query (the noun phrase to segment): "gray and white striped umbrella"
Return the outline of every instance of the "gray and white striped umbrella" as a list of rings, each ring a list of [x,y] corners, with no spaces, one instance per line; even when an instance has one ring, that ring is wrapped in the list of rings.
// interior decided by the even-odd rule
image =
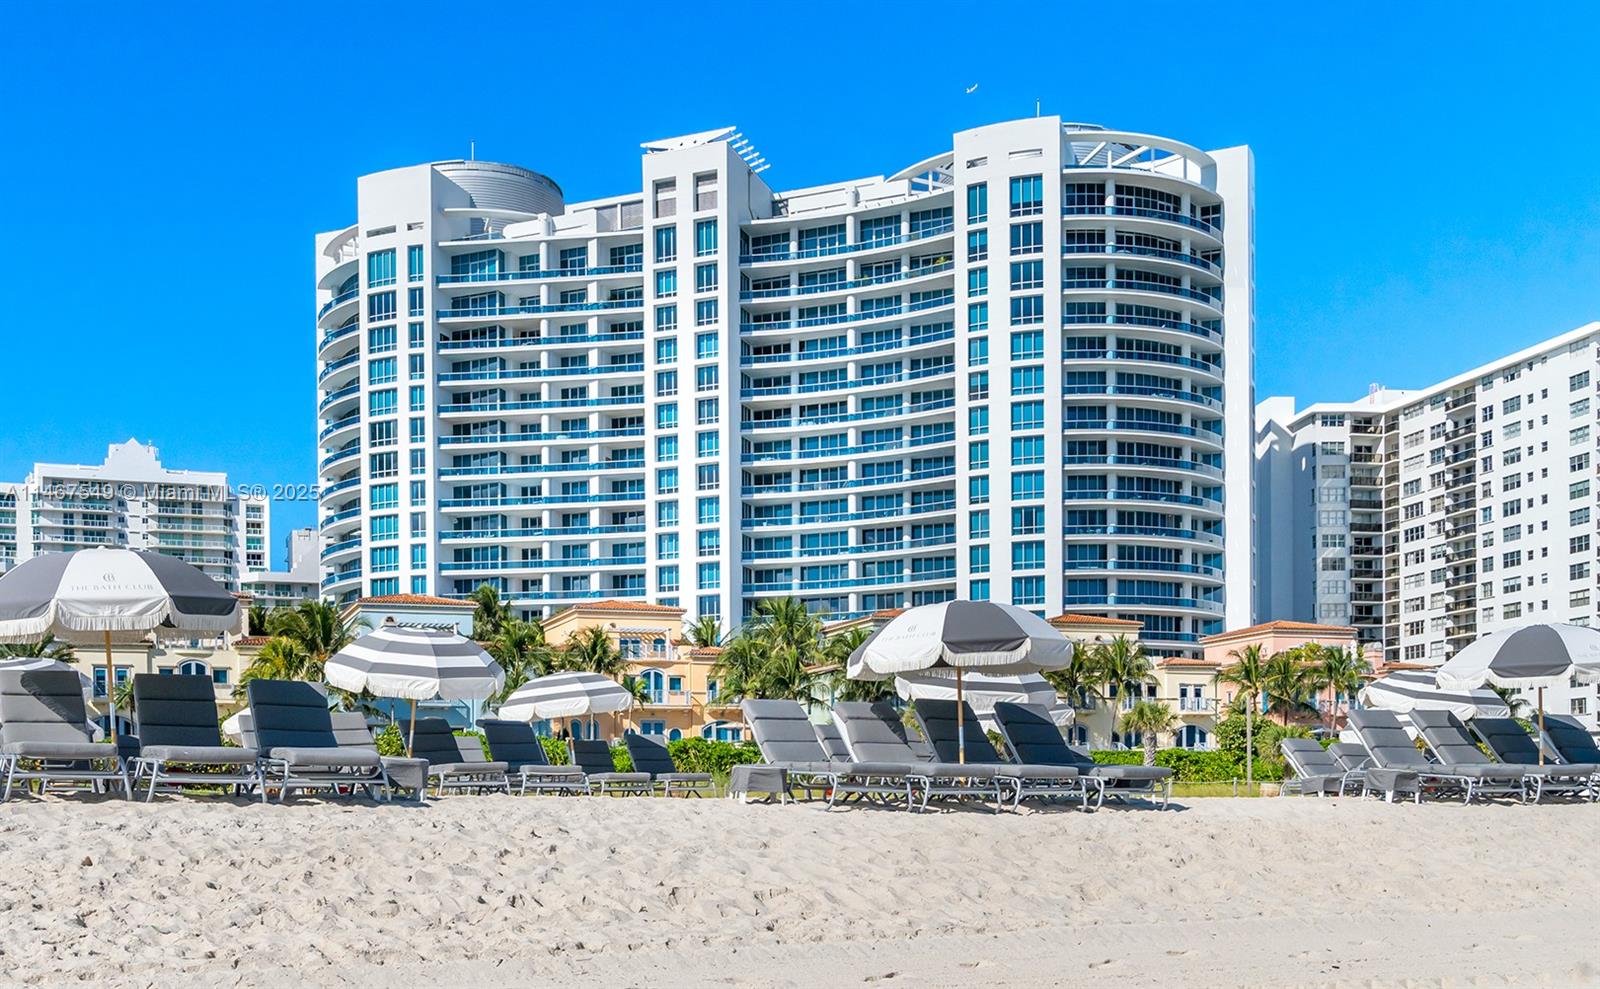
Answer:
[[[994,727],[993,707],[999,702],[1036,704],[1049,710],[1051,718],[1059,726],[1071,725],[1075,718],[1073,708],[1061,702],[1053,685],[1037,674],[996,675],[972,673],[963,676],[963,697],[986,728]],[[896,692],[902,700],[955,700],[956,686],[953,672],[948,670],[931,670],[897,675]]]
[[[1600,630],[1571,624],[1534,624],[1489,634],[1471,643],[1437,669],[1437,682],[1442,688],[1456,690],[1492,685],[1508,688],[1532,689],[1557,685],[1575,676],[1581,680],[1600,681]]]
[[[482,700],[495,694],[504,683],[504,675],[498,663],[476,643],[454,632],[436,629],[387,625],[362,636],[327,660],[323,673],[328,684],[349,691],[367,690],[378,696],[415,700],[438,698],[457,701]]]
[[[1499,696],[1489,689],[1447,690],[1438,687],[1436,670],[1398,671],[1366,684],[1360,691],[1359,700],[1364,706],[1405,714],[1415,711],[1448,711],[1464,721],[1479,717],[1502,718],[1510,716],[1509,708]]]
[[[500,718],[527,722],[622,712],[632,708],[634,696],[618,682],[594,673],[573,671],[553,674],[531,680],[513,692],[496,714]]]
[[[0,642],[34,641],[48,633],[71,642],[100,642],[108,635],[117,638],[135,638],[157,629],[180,634],[244,633],[245,611],[231,592],[199,570],[180,560],[153,552],[111,548],[91,548],[68,553],[50,553],[27,560],[0,576]]]
[[[987,674],[1021,674],[1061,668],[1071,661],[1071,642],[1041,617],[1015,606],[990,602],[952,601],[911,608],[888,622],[850,655],[846,673],[852,679],[881,680],[898,674],[942,668],[982,671]]]

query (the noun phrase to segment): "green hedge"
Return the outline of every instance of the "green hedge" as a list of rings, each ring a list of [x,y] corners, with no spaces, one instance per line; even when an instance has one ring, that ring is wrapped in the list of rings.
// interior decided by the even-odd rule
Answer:
[[[726,776],[735,765],[761,762],[759,750],[752,742],[731,743],[724,741],[712,741],[701,738],[685,738],[668,742],[668,748],[679,771],[693,773],[708,773],[720,776]],[[554,765],[566,765],[569,761],[566,741],[555,738],[542,738],[548,760]],[[619,772],[630,772],[634,768],[624,744],[614,744],[611,751],[615,770]]]
[[[1222,782],[1245,777],[1245,767],[1242,754],[1217,750],[1205,751],[1169,748],[1156,751],[1155,764],[1173,769],[1173,779],[1180,782]],[[1112,765],[1143,765],[1144,753],[1138,750],[1102,750],[1091,753],[1097,763]],[[1256,780],[1275,780],[1283,778],[1284,765],[1276,760],[1257,760],[1254,767]]]

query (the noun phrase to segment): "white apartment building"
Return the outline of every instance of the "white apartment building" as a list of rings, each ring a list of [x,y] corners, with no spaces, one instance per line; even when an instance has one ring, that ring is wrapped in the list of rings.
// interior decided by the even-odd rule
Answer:
[[[110,445],[106,459],[98,465],[36,463],[24,482],[0,491],[0,560],[9,557],[19,562],[40,554],[100,546],[153,550],[189,562],[232,590],[239,590],[243,576],[252,569],[265,569],[270,522],[266,497],[235,494],[225,473],[167,469],[160,462],[158,448],[131,440]],[[7,538],[15,539],[8,552]]]
[[[1482,634],[1529,622],[1594,622],[1596,585],[1595,409],[1600,372],[1600,322],[1590,324],[1426,388],[1402,391],[1377,388],[1355,403],[1316,403],[1296,413],[1293,398],[1268,398],[1257,408],[1257,611],[1277,617],[1355,626],[1372,659],[1437,665]],[[1547,709],[1582,716],[1593,728],[1600,687],[1571,685],[1547,696]]]
[[[964,596],[1141,621],[1155,650],[1193,650],[1204,634],[1250,622],[1254,163],[1247,147],[1205,152],[1175,140],[1038,117],[961,131],[895,173],[775,192],[759,152],[731,128],[645,143],[637,191],[573,204],[552,179],[512,165],[452,160],[360,177],[355,223],[316,238],[319,452],[325,592],[341,600],[400,592],[460,596],[488,581],[525,613],[543,613],[588,599],[644,599],[737,623],[764,597],[793,595],[833,619]]]
[[[316,527],[291,530],[287,539],[286,555],[287,569],[282,571],[264,570],[249,573],[244,576],[240,590],[253,598],[252,603],[270,610],[280,607],[294,607],[304,601],[320,599],[321,568],[320,563],[320,541]]]

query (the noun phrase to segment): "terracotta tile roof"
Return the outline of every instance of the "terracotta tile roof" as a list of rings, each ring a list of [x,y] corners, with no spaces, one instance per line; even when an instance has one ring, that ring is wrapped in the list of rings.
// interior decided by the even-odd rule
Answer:
[[[250,635],[239,637],[233,640],[236,646],[258,646],[263,645],[272,638],[271,636],[263,635]]]
[[[1219,661],[1183,656],[1159,657],[1154,664],[1158,667],[1171,667],[1175,666],[1212,668],[1221,666]]]
[[[698,646],[688,650],[690,656],[706,658],[719,656],[725,651],[723,647],[719,646]]]
[[[647,614],[672,615],[684,615],[684,608],[642,602],[613,599],[607,599],[590,603],[571,605],[558,614],[570,611],[624,611]]]
[[[1084,624],[1107,625],[1134,628],[1142,628],[1142,623],[1137,621],[1112,618],[1108,616],[1099,616],[1070,613],[1066,613],[1049,619],[1051,625],[1077,625]]]
[[[441,606],[450,606],[469,610],[476,607],[471,601],[417,594],[393,594],[358,599],[357,604]]]
[[[884,609],[871,613],[870,618],[874,620],[891,620],[903,614],[908,609],[902,608],[896,608],[894,609]]]
[[[1347,634],[1354,636],[1356,631],[1354,627],[1329,625],[1286,620],[1276,620],[1244,628],[1224,631],[1201,639],[1202,643],[1224,641],[1255,634],[1280,632],[1289,633],[1330,634]]]

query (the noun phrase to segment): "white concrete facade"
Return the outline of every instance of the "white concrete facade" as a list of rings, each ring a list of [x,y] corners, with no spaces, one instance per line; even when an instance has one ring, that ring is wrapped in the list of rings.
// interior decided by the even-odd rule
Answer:
[[[234,492],[224,472],[176,470],[161,465],[158,448],[131,440],[110,445],[105,461],[97,465],[37,463],[25,480],[0,496],[0,570],[7,554],[8,523],[15,541],[12,556],[18,563],[40,554],[100,546],[153,550],[191,563],[231,590],[239,590],[243,576],[254,568],[264,569],[271,530],[266,497]]]
[[[955,133],[944,151],[892,174],[779,193],[766,186],[761,157],[732,128],[645,144],[639,192],[570,205],[550,179],[516,167],[475,161],[419,165],[360,178],[356,224],[316,238],[323,588],[340,600],[402,592],[460,596],[487,580],[528,614],[599,598],[647,599],[737,623],[763,597],[794,595],[832,619],[963,596],[1014,601],[1052,615],[1065,611],[1138,619],[1156,651],[1193,651],[1204,634],[1249,623],[1253,324],[1253,163],[1247,147],[1207,153],[1179,142],[1038,117]]]
[[[241,590],[252,597],[252,604],[271,609],[281,607],[293,607],[304,601],[320,599],[320,541],[316,527],[308,527],[291,531],[286,541],[286,571],[261,570],[248,573],[242,581]]]
[[[1372,658],[1437,665],[1482,634],[1532,622],[1594,623],[1596,591],[1594,407],[1600,375],[1600,322],[1590,324],[1426,388],[1403,391],[1377,389],[1357,403],[1318,403],[1296,413],[1292,398],[1267,398],[1257,410],[1257,611],[1280,618],[1353,625]],[[1579,715],[1593,728],[1600,687],[1570,685],[1547,696],[1548,710]]]

